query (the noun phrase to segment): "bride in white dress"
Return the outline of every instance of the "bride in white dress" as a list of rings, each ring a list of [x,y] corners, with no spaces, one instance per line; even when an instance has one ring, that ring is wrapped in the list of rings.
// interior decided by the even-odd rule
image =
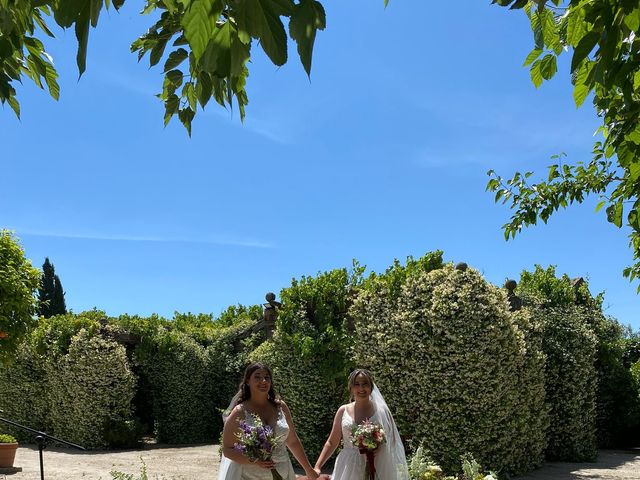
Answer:
[[[223,418],[225,419],[223,434],[222,456],[218,478],[220,480],[273,480],[271,469],[275,468],[284,480],[295,480],[296,476],[287,452],[287,447],[305,470],[307,477],[312,480],[316,480],[318,476],[309,462],[297,434],[287,405],[276,396],[273,386],[271,370],[265,364],[255,363],[246,368],[239,391],[233,399]],[[237,434],[241,432],[240,421],[244,420],[251,424],[254,420],[254,415],[258,416],[264,424],[272,427],[278,440],[277,445],[270,460],[252,462],[248,457],[233,447],[237,440]]]
[[[375,476],[376,480],[405,480],[409,478],[404,448],[394,420],[384,399],[375,385],[371,373],[363,369],[357,369],[350,374],[348,384],[352,402],[342,406],[338,409],[334,419],[332,430],[314,467],[318,473],[342,441],[343,447],[336,460],[333,473],[332,480],[360,480],[365,478],[366,460],[366,455],[360,453],[359,449],[351,443],[350,438],[353,426],[361,424],[364,420],[368,419],[372,422],[382,425],[386,435],[386,442],[374,451]]]

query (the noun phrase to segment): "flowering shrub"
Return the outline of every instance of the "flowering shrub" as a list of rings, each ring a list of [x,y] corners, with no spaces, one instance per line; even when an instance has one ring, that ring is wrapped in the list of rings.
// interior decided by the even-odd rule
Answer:
[[[124,347],[110,340],[90,336],[86,331],[82,330],[72,338],[67,355],[52,358],[46,363],[47,377],[47,417],[56,436],[89,448],[99,448],[108,446],[104,436],[106,426],[112,418],[131,418],[130,404],[135,392],[135,379],[129,367]]]
[[[426,439],[433,458],[449,471],[457,471],[461,454],[471,452],[492,468],[512,472],[523,471],[540,462],[544,444],[545,411],[541,403],[542,384],[541,367],[543,360],[539,349],[526,350],[526,332],[520,329],[516,316],[510,312],[505,293],[487,282],[474,269],[458,270],[448,265],[429,272],[418,271],[408,276],[395,301],[389,301],[390,289],[382,282],[374,282],[357,298],[351,311],[355,317],[356,339],[352,351],[354,363],[372,369],[398,424],[401,434]],[[524,315],[520,320],[525,325]]]
[[[582,308],[575,307],[549,308],[538,311],[537,315],[544,315],[544,334],[543,348],[547,357],[545,372],[545,382],[546,400],[550,413],[550,423],[548,434],[547,458],[554,460],[581,461],[596,459],[596,399],[597,373],[595,367],[596,337],[587,324]]]

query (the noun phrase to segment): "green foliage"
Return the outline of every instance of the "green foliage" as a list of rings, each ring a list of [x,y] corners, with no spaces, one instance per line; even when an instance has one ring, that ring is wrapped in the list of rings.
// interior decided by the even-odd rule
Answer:
[[[355,264],[353,271],[349,272],[346,268],[320,273],[315,277],[304,276],[299,280],[293,279],[290,287],[283,289],[281,293],[282,307],[279,312],[277,326],[282,342],[292,345],[295,354],[318,364],[325,377],[345,380],[351,368],[346,353],[351,341],[348,331],[349,327],[348,311],[353,299],[357,294],[357,287],[361,282],[362,268]]]
[[[595,367],[597,340],[588,323],[589,312],[580,307],[570,307],[541,309],[536,312],[544,322],[543,348],[547,358],[545,373],[546,400],[550,413],[550,425],[548,436],[547,458],[554,460],[581,461],[593,461],[596,457],[596,412],[597,374]]]
[[[429,252],[417,260],[409,255],[403,265],[398,259],[394,259],[393,265],[387,268],[383,274],[377,274],[373,271],[364,282],[363,286],[365,290],[375,290],[379,294],[381,290],[386,292],[386,301],[395,304],[403,286],[409,277],[415,276],[421,272],[428,272],[443,267],[443,253],[440,249],[433,252]]]
[[[47,373],[45,369],[45,358],[37,354],[33,348],[28,342],[23,342],[18,349],[14,362],[7,366],[0,366],[0,409],[4,411],[3,416],[34,429],[53,433],[48,422],[48,390]],[[34,443],[33,435],[23,430],[13,427],[7,424],[0,425],[0,431],[5,431],[13,435],[21,441]]]
[[[448,479],[444,475],[442,468],[428,456],[426,448],[422,445],[420,445],[408,460],[408,470],[410,480],[443,480]],[[455,479],[455,477],[447,477],[450,479]]]
[[[190,136],[192,121],[199,107],[203,109],[212,98],[223,107],[232,107],[234,98],[243,119],[248,98],[245,88],[252,46],[259,45],[274,65],[280,66],[288,62],[288,37],[296,43],[300,60],[306,72],[310,75],[314,42],[318,31],[327,27],[322,3],[312,0],[147,0],[141,14],[155,14],[157,21],[131,45],[131,51],[138,53],[139,60],[148,54],[151,67],[163,62],[164,83],[159,97],[165,105],[165,126],[176,113]],[[64,29],[73,27],[78,41],[77,64],[80,75],[85,71],[90,26],[96,27],[103,7],[119,9],[125,0],[96,0],[81,2],[74,0],[53,0],[14,2],[1,0],[0,8],[0,103],[8,102],[18,117],[21,113],[14,86],[25,75],[41,88],[46,84],[52,97],[58,99],[57,73],[43,43],[36,35],[54,36],[45,21],[48,17]],[[289,33],[284,27],[288,21]]]
[[[141,464],[140,471],[138,475],[124,473],[119,471],[113,470],[110,473],[112,480],[149,480],[149,476],[147,472],[147,468],[144,460],[140,457]],[[163,480],[167,478],[165,476],[159,477],[157,474],[155,478],[157,480]]]
[[[446,476],[442,468],[429,457],[425,448],[421,445],[408,461],[409,465],[409,476],[410,480],[497,480],[498,476],[493,472],[485,473],[479,463],[469,454],[462,455],[461,473],[456,476]]]
[[[244,306],[242,305],[231,305],[216,318],[216,324],[222,326],[230,326],[242,320],[250,320],[254,321],[262,317],[263,313],[261,305]]]
[[[631,369],[625,368],[623,361],[623,342],[605,343],[599,347],[597,364],[598,376],[597,409],[597,425],[598,443],[600,447],[610,448],[621,447],[632,447],[640,434],[640,392],[633,376]]]
[[[596,309],[600,309],[602,304],[603,294],[600,294],[594,298],[591,294],[588,287],[588,283],[583,280],[577,281],[573,281],[565,274],[559,277],[556,274],[555,266],[550,266],[545,269],[539,265],[535,265],[534,272],[522,271],[518,286],[518,293],[523,296],[528,297],[534,297],[546,307],[559,307],[571,305],[584,305]]]
[[[24,252],[15,236],[7,230],[0,230],[0,295],[2,299],[0,303],[0,362],[8,363],[14,356],[19,344],[36,322],[33,316],[36,312],[37,303],[34,295],[39,283],[40,275],[39,271],[32,266],[30,261],[25,258]],[[0,99],[2,99],[2,91],[0,82]],[[0,45],[3,39],[0,35]]]
[[[66,306],[64,298],[64,293],[60,279],[55,273],[55,267],[50,262],[47,256],[43,265],[43,273],[38,291],[38,311],[39,315],[48,318],[54,315],[61,315],[66,313]]]
[[[527,303],[535,303],[534,309],[543,308],[562,308],[579,315],[595,335],[597,343],[595,361],[597,376],[596,407],[596,423],[598,443],[600,447],[611,447],[628,445],[640,422],[640,412],[637,400],[637,391],[634,386],[632,378],[624,359],[624,330],[615,320],[605,317],[602,312],[602,295],[592,297],[585,281],[574,282],[565,274],[557,278],[554,267],[543,268],[537,265],[533,272],[522,272],[518,290]],[[541,311],[538,316],[545,315]]]
[[[525,66],[530,65],[531,78],[536,87],[556,74],[556,58],[566,51],[572,51],[571,70],[575,104],[579,107],[592,93],[594,110],[602,119],[602,139],[595,142],[592,159],[572,165],[555,163],[548,168],[547,178],[534,182],[529,180],[533,172],[517,173],[507,181],[491,170],[487,189],[496,193],[495,202],[509,203],[514,212],[509,222],[503,226],[505,238],[512,238],[525,227],[536,224],[539,219],[546,223],[554,212],[575,202],[580,204],[589,194],[598,194],[601,200],[596,210],[606,207],[607,220],[619,228],[626,224],[630,232],[629,236],[634,262],[622,272],[631,280],[640,277],[640,47],[637,36],[640,19],[640,6],[634,1],[612,2],[608,0],[572,0],[568,2],[551,1],[493,0],[497,4],[515,9],[524,8],[529,18],[534,36],[534,48],[525,60]],[[558,160],[560,156],[551,157]]]
[[[17,441],[18,440],[14,437],[10,435],[6,434],[0,434],[0,443],[16,443]]]
[[[160,331],[153,340],[153,350],[145,362],[141,363],[141,370],[149,382],[158,441],[168,443],[191,443],[206,442],[212,438],[213,430],[213,414],[215,407],[211,394],[212,386],[208,381],[208,358],[204,347],[183,333],[175,331]]]
[[[359,296],[352,309],[356,322],[356,339],[353,349],[353,362],[371,369],[393,412],[401,433],[425,440],[433,458],[447,470],[457,471],[461,454],[471,452],[492,468],[513,472],[524,471],[541,462],[545,443],[546,412],[541,403],[543,358],[534,343],[528,351],[525,340],[529,336],[534,337],[535,330],[524,315],[517,321],[509,310],[504,292],[489,284],[473,268],[462,272],[449,265],[427,272],[418,270],[406,279],[395,304],[388,301],[390,290],[383,281],[375,282]],[[529,329],[525,335],[519,328],[518,322]]]
[[[176,314],[177,322],[170,322],[156,317],[145,319],[122,316],[116,323],[118,329],[140,335],[142,341],[135,349],[133,356],[133,368],[139,378],[139,394],[136,398],[136,404],[149,410],[142,420],[153,423],[159,441],[171,443],[189,443],[208,442],[217,437],[222,428],[221,417],[215,413],[227,407],[230,398],[235,392],[248,355],[261,340],[256,334],[239,340],[241,334],[248,330],[254,322],[243,317],[245,312],[251,310],[240,306],[237,319],[227,316],[229,326],[219,325],[208,315]]]
[[[61,355],[65,355],[68,351],[74,336],[84,329],[91,336],[97,333],[101,327],[101,321],[106,321],[106,317],[105,313],[97,310],[93,310],[76,314],[67,314],[41,319],[38,324],[36,329],[32,332],[30,339],[30,343],[39,355],[51,357]]]
[[[124,347],[112,341],[93,336],[82,329],[72,340],[67,354],[59,358],[53,357],[46,363],[48,390],[48,418],[56,435],[89,448],[103,448],[108,446],[105,437],[105,428],[115,419],[127,419],[131,417],[130,407],[135,391],[135,378],[129,367]]]

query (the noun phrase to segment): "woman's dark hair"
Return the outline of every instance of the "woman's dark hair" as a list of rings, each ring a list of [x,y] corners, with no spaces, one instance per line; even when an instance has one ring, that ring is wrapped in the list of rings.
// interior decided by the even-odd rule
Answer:
[[[271,384],[268,393],[268,401],[278,408],[280,400],[276,393],[274,388],[273,375],[271,369],[265,364],[260,362],[256,362],[249,365],[245,370],[242,381],[239,386],[239,390],[236,396],[237,398],[236,405],[250,399],[251,395],[250,389],[248,383],[251,376],[258,370],[266,370],[271,378]]]

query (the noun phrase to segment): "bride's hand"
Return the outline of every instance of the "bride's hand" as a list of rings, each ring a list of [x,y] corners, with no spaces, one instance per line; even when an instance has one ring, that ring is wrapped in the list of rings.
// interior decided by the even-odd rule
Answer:
[[[319,477],[319,472],[318,472],[314,469],[306,473],[307,477],[306,478],[310,480],[317,480]]]

